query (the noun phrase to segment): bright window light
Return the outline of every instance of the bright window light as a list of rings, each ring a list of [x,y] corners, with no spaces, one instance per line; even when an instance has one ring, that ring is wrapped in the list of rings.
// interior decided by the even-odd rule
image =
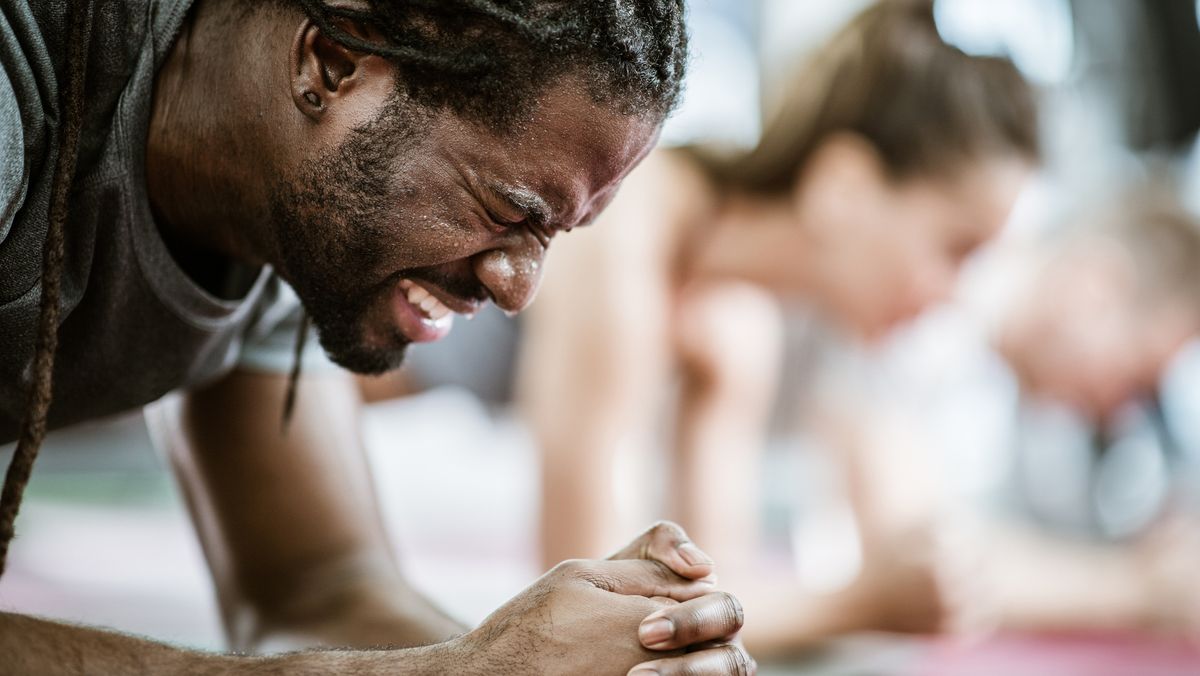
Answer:
[[[1069,75],[1074,53],[1073,21],[1068,0],[1006,0],[1000,3],[993,0],[939,0],[935,5],[935,17],[942,37],[969,54],[1008,55],[1026,76],[1039,84],[1048,85],[1060,83]]]

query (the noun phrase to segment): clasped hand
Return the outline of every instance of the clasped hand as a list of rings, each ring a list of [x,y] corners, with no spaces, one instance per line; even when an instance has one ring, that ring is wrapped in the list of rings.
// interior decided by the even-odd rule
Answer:
[[[727,676],[753,676],[757,665],[734,640],[743,623],[743,610],[736,598],[715,588],[715,565],[675,524],[660,522],[608,560],[570,560],[557,566],[490,616],[477,629],[460,638],[473,664],[495,674],[577,674]]]

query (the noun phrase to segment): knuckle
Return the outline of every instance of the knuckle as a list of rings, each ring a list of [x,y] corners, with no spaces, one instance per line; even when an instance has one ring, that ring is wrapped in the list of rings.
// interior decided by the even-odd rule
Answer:
[[[687,540],[682,528],[673,522],[662,520],[655,523],[647,532],[650,537],[655,539],[662,538],[672,540]]]
[[[550,572],[552,576],[559,578],[579,578],[585,576],[589,568],[586,561],[579,559],[569,559],[561,562],[552,568]]]
[[[678,575],[665,563],[656,559],[649,559],[645,562],[650,569],[650,573],[657,582],[668,587],[679,581]]]
[[[736,676],[751,676],[756,669],[756,665],[745,650],[739,646],[733,645],[724,648],[724,653],[726,669],[729,674]]]
[[[744,626],[744,609],[737,597],[727,592],[717,592],[721,598],[722,617],[735,633]]]
[[[560,581],[566,582],[575,581],[581,581],[602,590],[612,592],[619,587],[619,579],[610,573],[606,572],[592,561],[577,559],[572,559],[560,563],[552,570],[552,574]]]
[[[619,580],[615,577],[599,571],[588,571],[581,574],[579,577],[589,584],[598,589],[609,592],[613,592],[619,588]]]

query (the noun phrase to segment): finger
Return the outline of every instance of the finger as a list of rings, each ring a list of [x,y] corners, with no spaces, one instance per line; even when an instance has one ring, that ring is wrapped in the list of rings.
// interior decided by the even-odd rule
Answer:
[[[740,602],[731,594],[724,592],[715,592],[705,596],[659,610],[649,615],[639,626],[639,637],[644,647],[653,650],[670,650],[700,644],[711,641],[719,641],[731,638],[743,627],[744,615]]]
[[[757,664],[741,646],[727,644],[717,647],[687,654],[683,656],[666,658],[637,665],[629,672],[629,676],[754,676],[757,672]]]
[[[715,587],[709,580],[690,580],[677,575],[663,564],[653,560],[619,560],[615,561],[573,561],[560,564],[559,570],[604,591],[626,595],[644,596],[648,598],[663,597],[679,602],[690,601],[712,593]]]
[[[676,524],[665,521],[656,524],[626,547],[611,556],[609,560],[622,559],[645,559],[659,561],[681,576],[691,579],[711,578],[715,584],[715,565],[712,559],[691,541],[684,530]]]

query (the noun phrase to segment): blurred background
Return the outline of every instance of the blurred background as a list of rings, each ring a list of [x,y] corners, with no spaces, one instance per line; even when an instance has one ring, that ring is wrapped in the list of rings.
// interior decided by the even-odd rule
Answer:
[[[726,342],[722,354],[771,354],[749,434],[721,436],[716,465],[737,488],[722,498],[742,521],[705,522],[704,509],[686,510],[688,491],[707,491],[704,475],[681,470],[666,429],[683,430],[680,404],[649,407],[645,444],[614,444],[597,482],[607,492],[590,505],[561,506],[546,478],[548,434],[529,410],[542,384],[523,375],[539,365],[538,320],[519,322],[491,313],[460,324],[445,343],[413,351],[401,376],[363,382],[365,435],[383,510],[404,567],[416,585],[462,620],[475,623],[545,570],[559,533],[548,516],[592,509],[596,549],[571,556],[594,556],[615,548],[657,518],[677,518],[724,565],[724,546],[736,560],[724,582],[745,599],[750,620],[769,627],[746,638],[768,674],[1200,674],[1200,525],[1200,277],[1200,232],[1193,232],[1200,203],[1200,28],[1196,0],[936,0],[934,14],[940,38],[969,55],[1009,57],[1036,92],[1041,158],[1004,214],[1002,229],[959,262],[952,291],[869,337],[825,304],[789,296],[778,300],[778,335],[768,341]],[[199,648],[224,645],[210,579],[178,489],[140,414],[52,435],[30,485],[0,605],[25,612],[103,625]],[[855,0],[690,0],[694,57],[684,103],[663,134],[663,147],[754,148],[788,91],[809,86],[791,75],[871,3]],[[667,374],[660,384],[668,400],[687,400],[687,377]],[[742,360],[730,367],[740,376],[759,368]],[[732,543],[709,547],[698,531]]]

